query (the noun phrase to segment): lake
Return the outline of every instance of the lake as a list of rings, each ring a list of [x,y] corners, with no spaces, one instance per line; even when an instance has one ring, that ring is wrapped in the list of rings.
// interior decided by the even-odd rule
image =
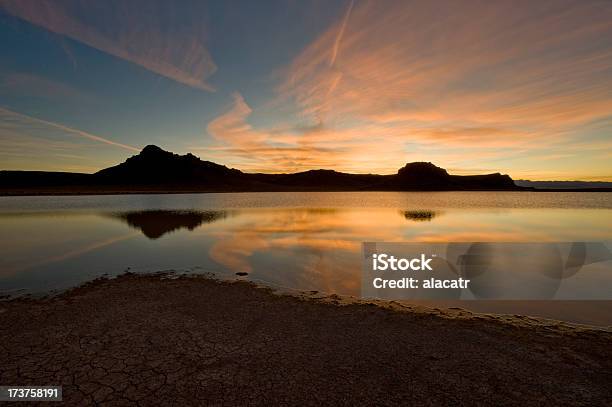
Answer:
[[[292,193],[248,193],[13,197],[0,197],[0,291],[3,295],[38,294],[65,289],[104,275],[113,276],[127,271],[148,272],[171,270],[181,272],[212,273],[221,278],[235,278],[237,273],[249,273],[243,278],[278,287],[360,296],[361,279],[361,243],[365,241],[394,242],[525,242],[612,241],[612,193],[532,192],[378,192]],[[480,312],[524,314],[595,325],[612,325],[612,301],[449,301],[427,304],[433,306],[456,306]],[[612,290],[612,275],[599,273],[577,273],[575,283],[596,285],[601,290]]]

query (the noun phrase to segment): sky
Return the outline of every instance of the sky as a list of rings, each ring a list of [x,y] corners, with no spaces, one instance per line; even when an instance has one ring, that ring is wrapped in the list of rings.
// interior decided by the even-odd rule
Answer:
[[[202,158],[249,172],[293,172],[322,168],[348,172],[392,174],[409,161],[430,161],[456,175],[505,172],[516,179],[612,181],[612,2],[605,0],[431,1],[305,0],[259,1],[73,0],[0,0],[0,169],[91,172],[122,162],[150,143],[180,154],[191,152]]]

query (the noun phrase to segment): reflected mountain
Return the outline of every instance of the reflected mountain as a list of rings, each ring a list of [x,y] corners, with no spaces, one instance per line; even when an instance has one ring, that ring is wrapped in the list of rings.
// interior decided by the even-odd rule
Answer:
[[[184,228],[190,231],[192,231],[205,223],[212,223],[219,220],[224,219],[228,216],[228,211],[185,211],[163,210],[149,210],[145,211],[136,211],[116,213],[112,215],[114,218],[121,219],[133,228],[138,229],[149,239],[157,239],[168,233]]]
[[[407,210],[399,212],[407,219],[416,222],[431,221],[435,217],[441,214],[439,212],[428,210]]]

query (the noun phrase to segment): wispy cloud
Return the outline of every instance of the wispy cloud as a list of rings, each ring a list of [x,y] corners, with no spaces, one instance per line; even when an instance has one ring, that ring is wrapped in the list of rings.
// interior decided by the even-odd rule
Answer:
[[[273,171],[289,171],[302,169],[306,167],[328,164],[330,158],[334,153],[333,149],[322,146],[316,147],[299,144],[293,134],[282,131],[258,130],[248,123],[252,110],[240,93],[233,93],[233,105],[224,113],[210,122],[207,127],[207,132],[216,140],[217,144],[204,149],[210,158],[226,159],[230,165],[237,164],[243,170],[268,172]],[[200,149],[196,147],[196,151]],[[275,165],[271,165],[274,161]]]
[[[248,118],[253,111],[246,102],[241,94],[236,92],[232,95],[233,103],[231,109],[216,118],[208,124],[207,129],[210,134],[217,139],[231,145],[251,146],[255,147],[259,146],[266,141],[267,135],[261,132],[254,130],[252,126],[247,123]]]
[[[561,157],[569,153],[561,150],[568,141],[587,138],[585,126],[594,121],[609,117],[612,111],[612,48],[607,38],[612,38],[612,5],[606,2],[586,1],[553,1],[509,3],[474,1],[460,4],[454,1],[385,3],[363,0],[350,5],[343,17],[309,45],[294,59],[278,89],[282,102],[293,101],[298,107],[304,120],[320,123],[328,129],[340,128],[346,145],[356,142],[365,145],[373,155],[381,151],[378,135],[382,135],[398,149],[423,151],[428,145],[438,148],[423,158],[455,167],[468,150],[473,157],[489,157],[489,161],[478,165],[493,167],[491,159],[501,160],[508,158],[503,164],[514,173],[520,172],[519,166],[532,164],[512,158],[526,151]],[[585,166],[591,165],[588,157],[583,157]]]
[[[609,67],[612,62],[612,50],[602,39],[612,35],[612,7],[599,2],[541,2],[521,5],[483,2],[433,4],[424,2],[399,2],[390,5],[364,1],[355,5],[350,16],[351,24],[347,26],[345,18],[305,49],[293,62],[287,81],[280,87],[283,94],[294,98],[307,115],[326,109],[337,116],[349,114],[370,119],[393,112],[400,117],[436,116],[441,120],[517,122],[525,125],[555,119],[560,120],[587,121],[603,115],[610,102],[610,78]],[[330,99],[328,90],[337,80],[339,71],[343,78]],[[334,63],[333,70],[326,61],[331,49]],[[342,38],[342,53],[337,58],[339,39]],[[446,10],[444,14],[438,13],[440,6]]]
[[[150,71],[189,86],[210,91],[215,90],[206,80],[215,72],[217,68],[205,44],[206,34],[203,22],[203,5],[191,4],[189,17],[192,24],[184,25],[185,16],[178,16],[168,3],[159,0],[139,1],[127,1],[113,0],[102,2],[71,0],[54,1],[48,0],[2,0],[0,7],[15,16],[53,32],[67,37],[117,57],[141,66]]]
[[[132,151],[140,151],[138,148],[125,144],[113,141],[103,137],[84,131],[76,129],[57,123],[33,117],[0,107],[0,123],[5,125],[11,123],[18,123],[25,126],[46,126],[56,130],[59,130],[67,134],[87,139],[93,141]]]
[[[256,128],[248,122],[253,111],[240,93],[234,93],[231,107],[208,124],[206,132],[214,138],[214,143],[205,147],[191,145],[190,150],[201,152],[208,159],[221,160],[225,163],[247,171],[268,172],[285,172],[302,171],[315,168],[335,168],[357,172],[367,172],[377,163],[376,168],[386,173],[396,172],[398,167],[385,167],[380,165],[380,157],[372,156],[368,150],[372,143],[380,143],[378,151],[385,154],[391,162],[405,158],[406,154],[387,142],[389,134],[366,128],[361,132],[362,140],[357,140],[354,129],[327,128],[320,126],[298,126],[284,124],[274,128]]]
[[[131,151],[139,151],[136,147],[118,142],[84,131],[69,127],[65,125],[29,116],[0,107],[0,154],[1,170],[33,170],[87,172],[91,173],[114,164],[125,158],[125,150]]]
[[[32,96],[37,98],[57,100],[68,100],[81,102],[93,100],[90,96],[69,85],[42,77],[34,74],[18,72],[6,72],[0,71],[0,91],[4,95],[11,95]]]
[[[329,65],[333,66],[336,60],[341,41],[347,26],[350,17],[351,11],[354,5],[354,0],[351,0],[348,7],[339,29],[335,40],[332,49]]]
[[[480,159],[496,158],[503,154],[507,156],[509,147],[523,152],[529,146],[531,133],[486,127],[410,128],[373,123],[356,127],[327,127],[323,125],[303,126],[286,125],[273,128],[256,128],[248,122],[253,112],[240,93],[234,93],[232,106],[208,124],[206,132],[214,138],[214,143],[205,147],[191,145],[190,150],[199,152],[209,159],[220,161],[247,171],[266,172],[290,172],[321,168],[331,168],[359,173],[395,173],[405,162],[429,159],[434,156],[439,164],[459,162],[465,158],[464,144],[478,144]],[[419,140],[417,148],[403,148],[408,138]],[[456,148],[460,151],[441,151],[438,143],[443,143],[448,148]]]

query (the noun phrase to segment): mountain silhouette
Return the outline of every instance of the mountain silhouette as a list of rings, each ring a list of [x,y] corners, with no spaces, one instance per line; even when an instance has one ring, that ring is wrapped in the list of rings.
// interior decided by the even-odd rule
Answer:
[[[180,155],[169,152],[153,145],[148,145],[138,154],[127,159],[124,163],[98,171],[94,176],[99,182],[110,184],[124,183],[145,185],[150,184],[188,184],[195,183],[203,185],[221,185],[242,175],[241,171],[211,162],[202,160],[192,154]]]
[[[387,175],[365,174],[352,174],[322,169],[286,174],[247,173],[212,162],[202,160],[192,154],[178,155],[149,144],[140,153],[129,158],[123,163],[101,170],[93,174],[65,173],[30,171],[0,171],[0,194],[120,193],[141,192],[179,192],[278,191],[369,191],[454,190],[514,190],[529,189],[517,186],[509,175],[496,174],[466,176],[450,175],[446,170],[428,162],[418,162],[408,163],[395,174]]]

